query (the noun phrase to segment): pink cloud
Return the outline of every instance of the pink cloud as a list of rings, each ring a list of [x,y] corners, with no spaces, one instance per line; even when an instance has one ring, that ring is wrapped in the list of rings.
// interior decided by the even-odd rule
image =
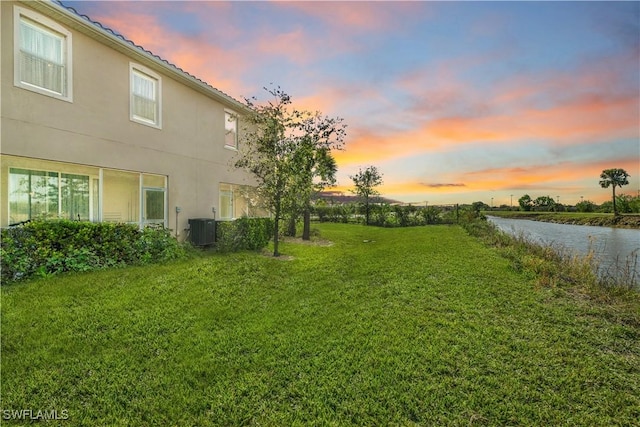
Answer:
[[[637,93],[626,88],[620,82],[625,64],[632,66],[627,57],[616,58],[617,67],[594,66],[586,64],[568,72],[543,75],[528,75],[509,78],[487,90],[459,79],[455,71],[483,64],[483,58],[472,56],[411,72],[396,82],[396,87],[408,94],[415,103],[403,112],[417,124],[411,132],[380,138],[376,141],[354,141],[353,148],[357,150],[360,145],[366,145],[369,151],[378,152],[378,146],[387,146],[394,140],[403,140],[405,135],[417,138],[411,145],[417,149],[455,144],[469,144],[481,142],[502,142],[515,144],[526,141],[537,140],[555,144],[580,144],[605,141],[620,138],[640,138],[640,103]],[[398,157],[406,154],[404,148],[396,151]],[[425,139],[431,142],[425,146]]]
[[[92,18],[121,34],[135,44],[172,63],[186,72],[235,97],[239,96],[246,88],[238,77],[238,71],[247,67],[247,59],[242,53],[232,49],[225,49],[224,44],[216,44],[208,42],[203,35],[190,36],[174,30],[162,23],[157,16],[147,14],[144,10],[136,11],[136,8],[118,8],[114,2],[114,7],[109,8],[109,15],[96,16]]]
[[[332,27],[347,31],[370,30],[387,30],[404,25],[420,16],[423,20],[429,14],[429,6],[418,2],[392,2],[388,3],[378,2],[372,3],[366,2],[277,2],[273,4],[288,9],[294,9],[317,18]]]
[[[317,58],[318,53],[323,47],[324,41],[307,34],[301,27],[294,30],[286,32],[265,32],[255,40],[252,47],[253,53],[272,60],[276,57],[280,58],[282,57],[297,65],[308,64]]]
[[[625,97],[608,99],[595,96],[583,96],[545,110],[528,108],[513,111],[509,114],[497,114],[474,117],[455,116],[426,120],[414,129],[399,131],[390,134],[362,129],[352,129],[347,145],[347,151],[337,157],[345,164],[357,164],[365,158],[372,162],[403,157],[426,151],[449,150],[456,145],[460,146],[485,142],[495,142],[517,144],[532,140],[545,141],[550,144],[579,144],[598,143],[619,138],[639,138],[638,98],[631,95]]]

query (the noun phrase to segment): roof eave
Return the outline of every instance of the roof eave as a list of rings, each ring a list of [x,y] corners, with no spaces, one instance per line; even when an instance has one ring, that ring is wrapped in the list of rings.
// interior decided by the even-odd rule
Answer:
[[[64,7],[50,0],[42,0],[34,1],[18,0],[29,7],[37,10],[92,38],[93,39],[106,45],[138,62],[172,78],[204,95],[217,101],[227,107],[239,111],[250,112],[249,107],[200,80],[162,59],[143,49],[128,42],[100,27],[92,21],[88,21]]]

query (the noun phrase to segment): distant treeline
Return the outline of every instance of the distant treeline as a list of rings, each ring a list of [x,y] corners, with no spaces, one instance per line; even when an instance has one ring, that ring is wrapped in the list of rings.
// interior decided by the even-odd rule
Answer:
[[[589,200],[582,200],[574,205],[569,205],[563,204],[549,196],[541,196],[534,199],[526,194],[518,199],[518,206],[512,207],[505,205],[501,205],[498,209],[505,210],[514,210],[541,212],[584,212],[607,213],[613,213],[613,201],[608,201],[599,205]],[[618,213],[640,213],[640,197],[623,194],[616,196],[616,205]],[[483,205],[482,210],[495,209],[481,202],[476,202]]]
[[[386,203],[370,204],[370,214],[369,225],[388,227],[402,227],[438,224],[457,223],[460,213],[460,209],[457,205],[443,206],[413,206],[393,205]],[[322,222],[351,223],[365,223],[365,217],[364,206],[357,203],[349,203],[330,206],[321,204],[313,206],[311,211],[312,219]]]

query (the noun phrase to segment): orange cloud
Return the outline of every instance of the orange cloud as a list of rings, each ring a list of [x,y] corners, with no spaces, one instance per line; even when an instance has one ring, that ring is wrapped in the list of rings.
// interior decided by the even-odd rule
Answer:
[[[127,8],[110,8],[110,15],[92,17],[104,25],[113,29],[136,44],[170,62],[178,67],[211,85],[235,96],[243,92],[245,88],[236,76],[238,70],[246,67],[246,60],[241,53],[226,49],[197,36],[189,36],[171,29],[160,22],[156,16],[146,14],[142,11],[138,13]]]
[[[635,194],[639,185],[640,165],[637,159],[620,158],[610,161],[598,161],[583,163],[562,162],[557,164],[545,164],[526,167],[514,167],[492,168],[474,171],[454,171],[436,176],[433,182],[394,178],[386,175],[382,169],[384,183],[378,190],[387,198],[421,203],[428,199],[432,203],[467,203],[478,200],[484,200],[487,204],[493,196],[495,205],[517,203],[517,199],[527,193],[532,197],[550,195],[555,198],[560,195],[563,203],[577,203],[582,196],[597,203],[601,203],[610,199],[612,193],[601,188],[598,183],[601,170],[613,167],[621,167],[631,174],[630,184],[617,193]],[[345,179],[334,190],[348,192],[352,187],[350,180]]]
[[[356,129],[352,132],[348,132],[346,146],[344,151],[336,153],[335,157],[339,165],[355,165],[360,164],[364,161],[371,163],[379,162],[407,156],[430,150],[441,148],[441,144],[437,141],[431,140],[428,132],[424,129],[420,129],[389,134],[377,134],[365,129]]]
[[[458,78],[460,70],[472,70],[500,59],[500,52],[485,57],[472,55],[445,60],[408,73],[395,83],[396,88],[408,95],[409,103],[401,110],[419,125],[405,134],[414,134],[418,139],[414,145],[419,151],[426,144],[429,148],[483,142],[507,142],[511,144],[534,140],[557,144],[602,142],[622,138],[640,138],[640,102],[637,91],[624,90],[623,77],[628,69],[637,68],[637,58],[624,54],[609,59],[606,65],[588,63],[568,72],[526,75],[509,78],[488,88]],[[395,141],[404,139],[402,135],[389,135],[378,138],[379,146],[373,141],[355,140],[351,146],[356,151],[377,152]],[[405,154],[401,147],[396,153],[399,157]]]
[[[452,142],[511,141],[538,139],[550,140],[556,143],[585,142],[638,136],[638,99],[630,96],[625,98],[609,99],[598,97],[585,97],[547,109],[530,109],[515,111],[511,114],[480,117],[454,117],[435,120],[430,123],[429,133],[437,139],[444,139]]]
[[[423,184],[422,190],[414,183],[412,188],[424,193],[428,188],[429,192],[440,190],[448,193],[466,191],[492,191],[496,192],[505,191],[530,190],[540,192],[551,189],[562,192],[581,190],[593,193],[600,193],[598,183],[600,174],[602,170],[613,167],[623,168],[636,177],[631,186],[638,181],[639,166],[638,159],[621,158],[611,161],[602,161],[583,163],[562,162],[557,164],[512,168],[514,167],[494,168],[460,173],[446,178],[460,180],[464,185],[434,188]]]
[[[365,158],[372,162],[402,157],[430,150],[451,149],[455,145],[475,144],[486,142],[498,142],[514,144],[535,140],[555,144],[584,144],[607,141],[623,138],[640,139],[639,102],[637,96],[631,95],[618,97],[582,96],[546,109],[523,108],[519,110],[515,109],[509,114],[491,114],[475,117],[454,116],[427,120],[414,129],[387,134],[374,134],[370,131],[360,130],[348,139],[346,152],[337,158],[346,164],[357,163]]]

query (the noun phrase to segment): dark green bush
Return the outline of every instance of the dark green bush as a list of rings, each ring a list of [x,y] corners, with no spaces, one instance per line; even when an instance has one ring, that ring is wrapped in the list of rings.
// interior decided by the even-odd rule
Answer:
[[[240,218],[233,221],[221,221],[216,223],[216,248],[221,251],[227,252],[231,251],[248,250],[259,250],[266,247],[273,235],[274,229],[273,220],[269,218]]]
[[[393,206],[387,203],[369,205],[370,212],[369,225],[385,227],[407,227],[446,223],[457,223],[457,216],[456,209],[448,212],[439,207],[433,206]],[[328,206],[316,206],[312,208],[312,213],[319,222],[341,222],[346,223],[350,222],[363,223],[365,220],[364,209],[361,205],[351,204]]]
[[[357,217],[356,216],[357,212],[356,205],[352,204],[344,204],[346,205],[324,206],[314,206],[311,210],[311,215],[316,217],[317,220],[321,222],[346,223],[351,222],[355,222]]]
[[[328,220],[329,215],[333,209],[329,206],[317,206],[313,208],[312,209],[312,216],[314,213],[317,217],[318,221],[323,222],[329,221]]]
[[[118,266],[166,261],[184,256],[186,251],[170,234],[168,229],[147,229],[139,230],[137,226],[128,224],[96,223],[62,220],[52,221],[34,221],[19,227],[2,229],[0,250],[1,262],[1,277],[3,283],[37,275],[45,276],[70,271],[86,271]]]

